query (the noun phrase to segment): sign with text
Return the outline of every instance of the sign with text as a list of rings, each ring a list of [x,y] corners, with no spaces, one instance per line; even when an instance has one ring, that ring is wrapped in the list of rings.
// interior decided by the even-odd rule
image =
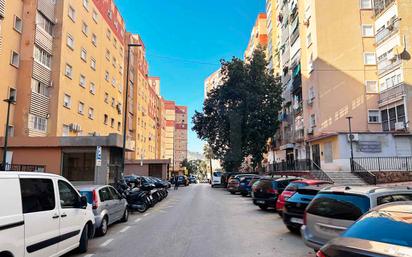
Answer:
[[[101,146],[97,146],[96,151],[96,166],[99,167],[101,166],[102,160],[102,148]]]

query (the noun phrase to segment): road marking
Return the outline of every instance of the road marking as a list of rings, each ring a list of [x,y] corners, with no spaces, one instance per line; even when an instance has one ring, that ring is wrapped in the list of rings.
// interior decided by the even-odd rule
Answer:
[[[137,223],[142,220],[141,218],[137,218],[135,221],[135,223]]]
[[[127,231],[130,227],[131,226],[127,226],[121,230],[120,229],[120,233],[123,233]]]
[[[145,213],[143,216],[145,217],[151,214],[149,213]]]
[[[82,256],[84,257],[91,257],[95,255],[93,254],[88,254],[86,255]]]
[[[109,239],[107,240],[99,246],[104,247],[105,247],[110,244],[113,240],[114,239]]]

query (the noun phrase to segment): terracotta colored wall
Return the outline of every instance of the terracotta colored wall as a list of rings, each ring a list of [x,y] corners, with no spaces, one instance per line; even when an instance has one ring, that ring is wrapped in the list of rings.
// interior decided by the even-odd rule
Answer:
[[[12,148],[8,150],[13,152],[13,158],[12,160],[13,164],[41,165],[46,166],[46,172],[61,175],[61,148]]]

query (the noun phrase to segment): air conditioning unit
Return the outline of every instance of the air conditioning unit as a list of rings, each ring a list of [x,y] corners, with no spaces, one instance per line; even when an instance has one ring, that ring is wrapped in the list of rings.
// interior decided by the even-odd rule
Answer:
[[[305,26],[309,26],[310,24],[310,20],[311,19],[308,18],[304,19],[303,23]]]
[[[307,131],[308,136],[309,135],[313,135],[314,131],[314,129],[312,128],[308,128]]]
[[[353,142],[355,142],[359,141],[359,134],[352,134],[352,143]],[[349,134],[348,133],[347,138],[348,142],[350,142],[350,137],[351,135]]]
[[[402,131],[406,129],[405,124],[404,122],[396,122],[395,125],[395,130],[398,131]]]

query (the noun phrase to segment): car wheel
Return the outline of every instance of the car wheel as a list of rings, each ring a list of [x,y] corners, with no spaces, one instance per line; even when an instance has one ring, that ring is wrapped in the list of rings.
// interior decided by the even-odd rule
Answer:
[[[234,192],[229,192],[233,195],[236,193]]]
[[[248,195],[244,193],[241,193],[242,198],[243,197],[246,197]]]
[[[146,203],[142,203],[142,205],[141,203],[137,209],[138,212],[140,213],[144,213],[148,208]]]
[[[88,225],[86,224],[81,235],[81,237],[79,243],[79,247],[77,248],[77,252],[80,253],[86,253],[88,249]]]
[[[283,213],[280,211],[278,211],[278,215],[282,218],[283,218]]]
[[[106,215],[102,220],[100,227],[98,229],[98,233],[101,237],[102,236],[106,235],[108,228],[108,219]]]
[[[265,210],[265,212],[268,208],[268,206],[264,205],[259,205],[259,206],[261,210]]]
[[[124,212],[124,214],[121,220],[121,222],[127,222],[129,217],[129,213],[127,207]]]
[[[300,233],[300,229],[292,226],[287,226],[288,230],[293,233],[295,234],[299,234]]]
[[[214,188],[216,186],[212,184],[211,187]]]

